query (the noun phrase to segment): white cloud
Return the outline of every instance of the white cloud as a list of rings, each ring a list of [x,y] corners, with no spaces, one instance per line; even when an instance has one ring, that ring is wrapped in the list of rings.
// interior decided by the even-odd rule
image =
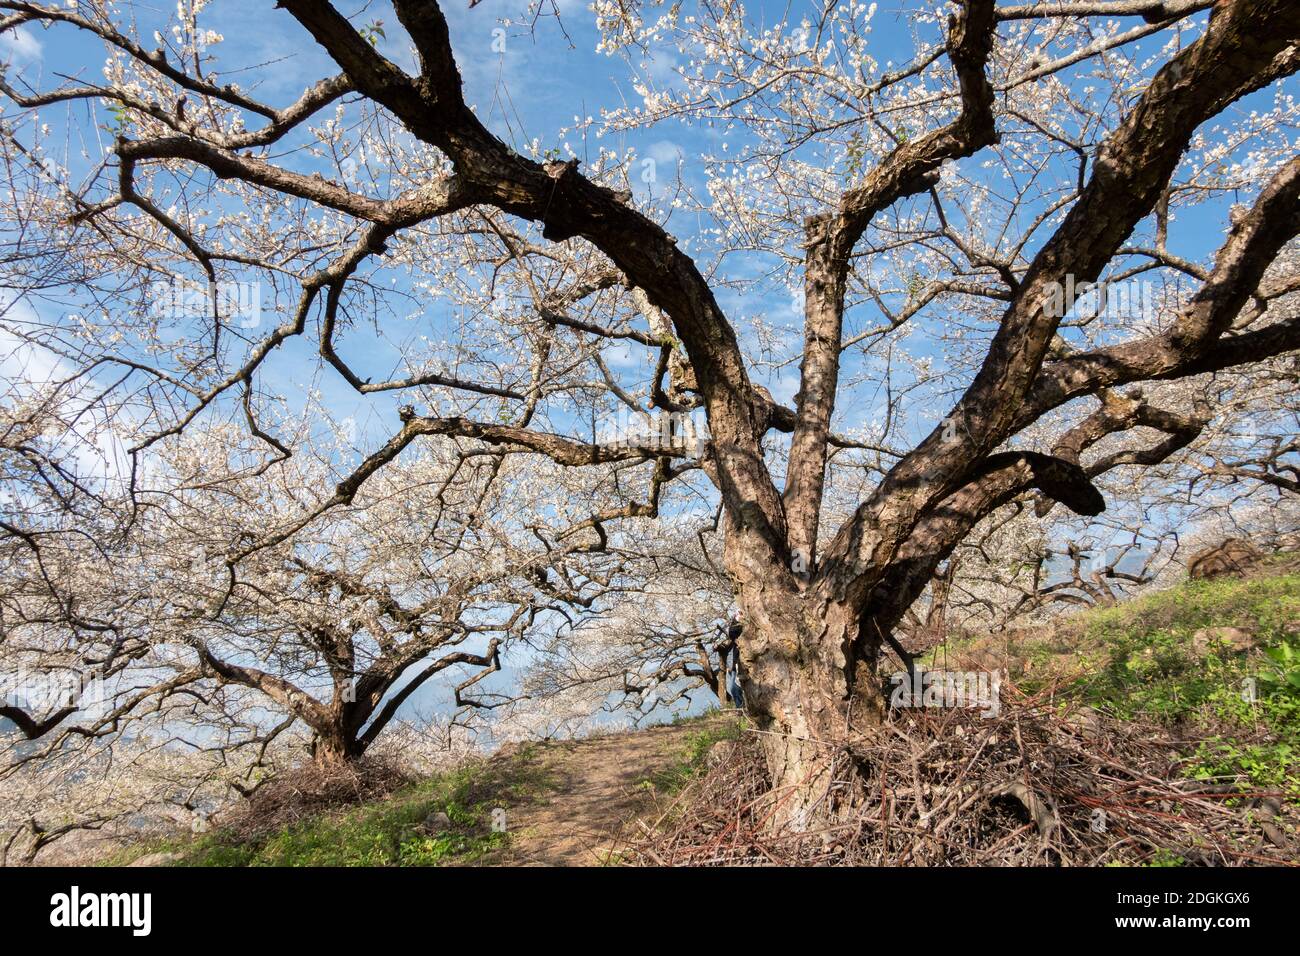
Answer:
[[[41,61],[43,50],[42,44],[23,26],[0,33],[0,61],[7,65],[24,66]]]
[[[28,302],[9,293],[0,294],[0,380],[8,386],[0,394],[0,400],[28,400],[73,376],[75,370],[59,356],[29,341],[13,329],[39,325],[40,318]],[[89,442],[77,435],[50,436],[59,450],[83,477],[122,481],[130,476],[129,438],[121,433],[121,422],[106,420],[99,408],[86,409],[82,396],[97,395],[99,387],[92,377],[86,377],[60,394],[57,411],[69,418],[80,418],[80,426],[92,436]]]

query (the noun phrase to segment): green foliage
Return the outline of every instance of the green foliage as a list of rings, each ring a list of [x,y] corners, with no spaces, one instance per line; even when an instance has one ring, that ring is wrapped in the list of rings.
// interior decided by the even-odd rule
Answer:
[[[104,856],[96,859],[92,866],[119,867],[127,866],[143,857],[158,853],[177,851],[178,845],[176,838],[145,838],[144,839],[116,849]]]
[[[678,759],[666,768],[642,782],[643,787],[667,794],[677,793],[704,772],[706,759],[711,748],[720,741],[740,739],[746,727],[743,716],[733,720],[718,720],[714,711],[706,717],[707,723],[702,722],[701,729],[689,735]]]
[[[1271,690],[1274,694],[1291,698],[1300,698],[1300,653],[1294,641],[1287,639],[1275,646],[1265,649],[1264,654],[1267,661],[1272,666],[1259,674],[1259,682]]]
[[[1197,629],[1210,626],[1237,626],[1252,628],[1268,643],[1288,636],[1288,626],[1300,619],[1300,575],[1289,567],[1278,573],[1268,573],[1267,565],[1250,578],[1221,577],[1209,580],[1190,580],[1168,590],[1156,592],[1087,615],[1090,634],[1108,639],[1167,630],[1189,635]]]
[[[667,346],[671,349],[674,349],[684,356],[685,352],[684,346],[680,340],[670,332],[664,331],[659,337],[660,343]]]
[[[907,298],[909,303],[918,298],[925,286],[925,282],[922,276],[918,272],[913,271],[908,278],[907,291]]]
[[[846,170],[850,181],[855,179],[863,172],[866,148],[860,133],[855,131],[846,145]]]
[[[1244,773],[1254,786],[1267,790],[1284,792],[1292,801],[1300,802],[1300,756],[1292,735],[1291,742],[1281,741],[1266,743],[1242,743],[1230,737],[1214,737],[1202,742],[1195,753],[1190,775],[1198,779],[1207,779]]]
[[[1158,848],[1147,860],[1138,862],[1131,862],[1123,860],[1113,860],[1105,863],[1105,867],[1110,868],[1145,867],[1153,868],[1174,867],[1181,867],[1186,865],[1186,860],[1172,851],[1164,848]]]
[[[1163,868],[1184,866],[1186,862],[1184,858],[1178,855],[1172,851],[1164,848],[1159,848],[1153,855],[1150,860],[1146,861],[1143,865],[1149,867],[1158,867]]]
[[[130,109],[124,104],[114,100],[107,103],[106,108],[112,119],[105,125],[105,129],[115,136],[125,135],[133,121]]]
[[[1260,644],[1272,651],[1290,640],[1288,627],[1300,618],[1300,578],[1292,573],[1245,580],[1190,581],[1178,587],[1085,615],[1079,649],[1100,659],[1100,667],[1080,680],[1079,688],[1087,701],[1123,717],[1145,715],[1168,721],[1188,718],[1209,703],[1216,710],[1234,711],[1233,700],[1240,700],[1244,679],[1264,680],[1258,661],[1241,655],[1225,644],[1212,645],[1204,655],[1193,648],[1193,635],[1202,628],[1237,627],[1249,630]]]
[[[1293,632],[1300,617],[1300,574],[1283,573],[1187,582],[1177,587],[1087,615],[1081,644],[1099,656],[1099,667],[1077,680],[1075,690],[1087,703],[1125,719],[1141,716],[1209,732],[1193,753],[1188,774],[1199,779],[1245,774],[1255,786],[1284,792],[1300,801],[1300,652]],[[1210,642],[1203,652],[1193,648],[1193,636],[1200,628],[1237,627],[1250,631],[1262,652],[1246,654],[1223,642]]]
[[[185,854],[178,866],[428,866],[479,860],[508,844],[508,834],[491,831],[492,808],[516,805],[550,785],[541,770],[530,762],[531,750],[525,747],[510,761],[478,762],[401,790],[380,801],[316,816],[255,842],[240,842],[220,830],[173,849]],[[438,812],[446,813],[451,825],[434,833],[425,826],[426,818]]]

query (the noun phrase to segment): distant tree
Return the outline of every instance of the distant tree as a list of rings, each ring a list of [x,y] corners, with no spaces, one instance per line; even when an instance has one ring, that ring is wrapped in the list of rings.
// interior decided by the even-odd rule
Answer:
[[[125,725],[144,718],[176,735],[178,709],[190,711],[195,740],[214,747],[214,729],[226,735],[222,748],[261,748],[295,726],[308,729],[310,751],[320,764],[356,759],[370,747],[411,697],[440,673],[458,674],[444,704],[491,709],[512,698],[510,692],[479,693],[481,680],[499,671],[505,646],[520,639],[549,607],[590,604],[606,590],[591,579],[597,567],[580,563],[587,546],[580,538],[552,544],[542,531],[520,539],[514,518],[524,507],[518,495],[537,505],[530,479],[513,480],[514,462],[482,461],[440,447],[388,467],[349,503],[324,510],[302,492],[328,482],[330,454],[319,445],[266,467],[233,468],[217,482],[218,462],[252,461],[238,431],[193,429],[157,459],[166,481],[137,493],[135,519],[113,548],[62,537],[32,550],[38,566],[59,559],[56,577],[67,590],[28,580],[0,597],[8,623],[0,661],[11,674],[86,674],[96,681],[97,707],[78,706],[79,700],[41,701],[35,709],[11,704],[2,711],[51,755],[78,738],[121,735]],[[614,571],[617,560],[601,554],[599,565]]]

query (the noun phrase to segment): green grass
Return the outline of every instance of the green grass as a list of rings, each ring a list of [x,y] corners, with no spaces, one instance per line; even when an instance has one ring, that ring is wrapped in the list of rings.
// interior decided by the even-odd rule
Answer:
[[[1270,658],[1240,653],[1224,643],[1200,653],[1193,648],[1193,634],[1202,628],[1235,627],[1251,632],[1260,647],[1272,650],[1291,646],[1297,637],[1288,629],[1300,621],[1300,576],[1291,573],[1253,578],[1194,581],[1108,609],[1091,612],[1084,620],[1084,645],[1099,649],[1102,665],[1098,672],[1083,679],[1084,698],[1121,716],[1147,715],[1169,722],[1193,716],[1207,703],[1213,703],[1226,719],[1250,717],[1250,709],[1242,697],[1243,681],[1254,679],[1261,697],[1275,671]]]
[[[106,856],[97,859],[91,864],[95,866],[114,867],[128,866],[140,858],[160,852],[175,852],[180,844],[176,838],[160,837],[151,837],[119,847]]]
[[[717,743],[724,740],[739,740],[744,731],[744,718],[739,716],[729,719],[719,719],[720,712],[712,711],[698,719],[702,725],[699,730],[689,734],[678,758],[671,764],[642,782],[643,786],[664,794],[675,794],[704,772],[708,751]]]
[[[1146,718],[1178,729],[1180,736],[1202,740],[1188,755],[1187,775],[1199,778],[1244,774],[1258,787],[1286,792],[1291,799],[1300,799],[1300,589],[1293,554],[1267,561],[1247,577],[1191,581],[1108,608],[1089,611],[1008,647],[1025,673],[1017,684],[1030,694],[1063,674],[1074,674],[1064,691],[1064,700],[1085,704],[1122,719]],[[1246,653],[1219,642],[1200,652],[1193,647],[1193,635],[1202,628],[1237,627],[1253,634],[1257,649]]]
[[[136,849],[135,856],[164,849],[184,854],[178,866],[430,866],[481,861],[506,845],[509,833],[492,832],[491,813],[497,805],[508,808],[537,796],[549,786],[545,773],[530,760],[531,748],[523,748],[510,761],[478,762],[405,788],[379,801],[324,813],[256,841],[242,842],[219,830],[185,843]],[[447,813],[452,825],[441,832],[430,832],[424,825],[425,818],[439,811]]]

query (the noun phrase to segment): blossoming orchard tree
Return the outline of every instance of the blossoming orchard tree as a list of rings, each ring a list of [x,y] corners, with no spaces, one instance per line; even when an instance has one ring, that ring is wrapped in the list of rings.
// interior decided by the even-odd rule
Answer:
[[[5,702],[0,714],[17,724],[16,767],[88,746],[92,749],[143,738],[236,756],[254,752],[242,776],[254,777],[272,744],[301,737],[320,766],[355,760],[370,748],[412,696],[441,675],[447,704],[486,713],[521,697],[509,687],[486,691],[483,680],[500,671],[502,654],[554,608],[576,620],[605,595],[601,579],[619,578],[626,556],[604,550],[592,555],[584,538],[552,543],[516,520],[544,502],[549,489],[515,473],[524,462],[460,454],[455,447],[434,445],[403,457],[370,480],[347,507],[303,507],[302,492],[330,483],[330,463],[342,452],[337,442],[300,441],[295,454],[212,482],[213,462],[251,457],[247,444],[258,440],[229,425],[213,430],[195,426],[155,456],[156,477],[135,492],[137,509],[127,532],[89,537],[43,529],[4,549],[5,585],[0,593],[6,640],[0,645],[0,674],[27,678],[23,691],[58,690],[52,675],[87,675],[93,686],[50,699]],[[225,560],[232,541],[250,552],[229,565]],[[256,540],[268,528],[275,528],[276,543]]]
[[[396,23],[348,15],[324,0],[281,0],[258,11],[335,65],[284,102],[266,102],[250,91],[283,66],[226,68],[202,3],[186,3],[150,36],[130,6],[83,0],[75,4],[0,2],[0,29],[101,41],[108,54],[100,78],[7,73],[6,155],[12,170],[9,284],[43,307],[25,321],[8,312],[9,333],[120,406],[132,486],[160,480],[148,461],[198,422],[225,416],[262,442],[268,460],[296,451],[271,425],[276,361],[309,345],[332,387],[383,399],[386,431],[326,489],[301,489],[305,517],[344,505],[415,444],[448,442],[468,454],[545,461],[556,480],[594,489],[586,516],[537,511],[556,539],[615,548],[623,524],[720,502],[724,565],[746,623],[739,647],[745,707],[760,731],[785,818],[797,824],[845,809],[826,793],[838,739],[883,720],[881,653],[940,565],[988,514],[1027,495],[1046,511],[1101,514],[1106,473],[1155,466],[1196,439],[1218,412],[1205,384],[1221,372],[1275,360],[1300,346],[1294,254],[1300,175],[1288,78],[1300,63],[1300,18],[1286,0],[1084,0],[1006,5],[970,0],[915,12],[901,29],[907,54],[880,63],[877,6],[830,0],[763,14],[734,2],[693,5],[600,0],[601,50],[622,58],[638,97],[566,132],[587,139],[655,130],[687,140],[704,178],[665,190],[653,159],[598,146],[595,157],[521,138],[465,95],[461,69],[482,54],[481,36],[463,57],[443,9],[434,0],[392,0]],[[286,528],[269,527],[253,540],[228,542],[223,561],[233,583],[257,552],[282,544]],[[49,148],[53,116],[88,161]],[[667,425],[652,432],[607,427],[649,412]],[[418,336],[400,331],[429,308],[439,316]],[[1144,293],[1112,298],[1095,283]],[[1149,383],[1189,383],[1172,393]]]

